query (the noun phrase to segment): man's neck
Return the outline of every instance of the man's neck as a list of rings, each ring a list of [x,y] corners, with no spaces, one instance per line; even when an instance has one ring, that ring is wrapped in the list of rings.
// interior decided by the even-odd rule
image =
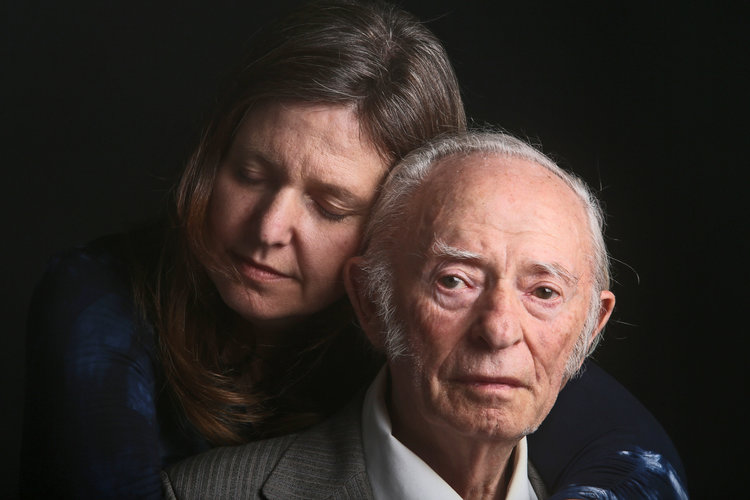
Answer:
[[[517,443],[506,443],[493,439],[452,440],[448,437],[455,434],[449,430],[438,432],[426,426],[418,429],[404,427],[404,422],[398,417],[398,411],[394,411],[389,396],[386,400],[392,423],[392,435],[417,455],[439,475],[464,499],[504,499],[513,469],[513,452]]]

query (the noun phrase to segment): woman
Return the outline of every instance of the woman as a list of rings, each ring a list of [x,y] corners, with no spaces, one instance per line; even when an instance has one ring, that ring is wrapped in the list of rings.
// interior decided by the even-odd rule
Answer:
[[[166,221],[126,235],[105,238],[56,258],[35,294],[29,317],[27,400],[22,463],[22,487],[26,496],[119,497],[160,497],[158,471],[170,463],[215,445],[229,444],[287,432],[312,424],[344,404],[373,372],[379,362],[356,333],[340,279],[342,263],[357,251],[361,227],[384,173],[402,156],[432,136],[465,128],[465,119],[455,76],[440,42],[412,17],[390,6],[327,2],[299,10],[257,40],[248,59],[217,108],[176,189],[174,207]],[[562,474],[559,470],[588,443],[575,442],[549,460],[547,483],[565,487],[568,474],[596,487],[597,472],[576,476],[590,461]],[[629,443],[641,444],[649,440],[638,434]]]

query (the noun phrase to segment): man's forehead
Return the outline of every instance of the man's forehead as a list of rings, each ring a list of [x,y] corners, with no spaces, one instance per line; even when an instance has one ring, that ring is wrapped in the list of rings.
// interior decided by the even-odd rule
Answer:
[[[521,208],[541,207],[546,199],[550,199],[569,212],[568,216],[585,221],[586,217],[583,201],[567,182],[557,173],[546,167],[528,159],[508,155],[498,152],[476,152],[469,154],[455,155],[439,160],[421,189],[423,200],[428,201],[421,208],[435,207],[434,201],[440,200],[456,205],[473,205],[477,207],[485,206],[484,201],[489,198],[500,198]]]
[[[542,256],[547,248],[554,254],[557,248],[572,257],[580,252],[575,250],[590,244],[583,203],[564,181],[547,168],[527,160],[489,152],[445,158],[436,166],[429,180],[423,187],[418,203],[413,204],[417,216],[413,221],[420,231],[417,245],[423,255],[439,239],[454,246],[458,251],[482,253],[482,248],[494,247],[496,238],[503,239],[523,235],[523,247]],[[462,238],[454,239],[451,234],[464,234]],[[467,245],[457,244],[463,239]],[[553,262],[545,256],[544,261]]]

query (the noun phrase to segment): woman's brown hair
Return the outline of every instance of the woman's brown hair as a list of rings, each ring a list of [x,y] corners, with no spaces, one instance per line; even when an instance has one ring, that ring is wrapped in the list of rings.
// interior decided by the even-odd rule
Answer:
[[[389,165],[433,136],[465,129],[465,118],[457,81],[444,49],[435,36],[411,15],[390,4],[328,1],[307,4],[260,34],[250,48],[249,56],[229,85],[185,169],[176,190],[174,208],[161,255],[150,276],[136,284],[136,296],[157,333],[169,391],[194,427],[213,444],[235,443],[265,435],[286,432],[313,422],[345,401],[363,380],[363,346],[354,336],[341,333],[350,328],[352,316],[345,298],[303,322],[289,343],[277,347],[276,353],[266,360],[253,359],[252,339],[234,347],[246,353],[239,361],[226,358],[227,347],[233,344],[234,315],[221,300],[205,270],[215,262],[206,242],[207,213],[216,172],[242,120],[254,106],[269,102],[316,103],[353,106],[363,131]]]

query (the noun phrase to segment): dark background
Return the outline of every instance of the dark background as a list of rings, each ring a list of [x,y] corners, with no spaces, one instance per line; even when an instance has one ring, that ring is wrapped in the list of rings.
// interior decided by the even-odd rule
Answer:
[[[730,497],[739,492],[740,464],[744,470],[745,420],[740,408],[746,397],[746,355],[748,279],[745,168],[742,97],[745,90],[740,12],[685,1],[678,4],[497,2],[402,2],[442,38],[458,73],[469,115],[478,124],[492,123],[541,144],[544,150],[599,188],[608,216],[608,243],[614,259],[617,306],[596,359],[651,409],[675,441],[687,468],[693,498]],[[0,342],[3,395],[1,455],[10,461],[2,470],[0,492],[16,492],[24,378],[24,323],[30,294],[50,254],[108,232],[119,231],[160,210],[171,182],[187,155],[220,82],[238,60],[247,39],[260,25],[295,2],[177,2],[170,6],[127,1],[67,2],[11,0],[7,5],[3,55],[3,182],[4,282],[2,304],[6,326]]]

